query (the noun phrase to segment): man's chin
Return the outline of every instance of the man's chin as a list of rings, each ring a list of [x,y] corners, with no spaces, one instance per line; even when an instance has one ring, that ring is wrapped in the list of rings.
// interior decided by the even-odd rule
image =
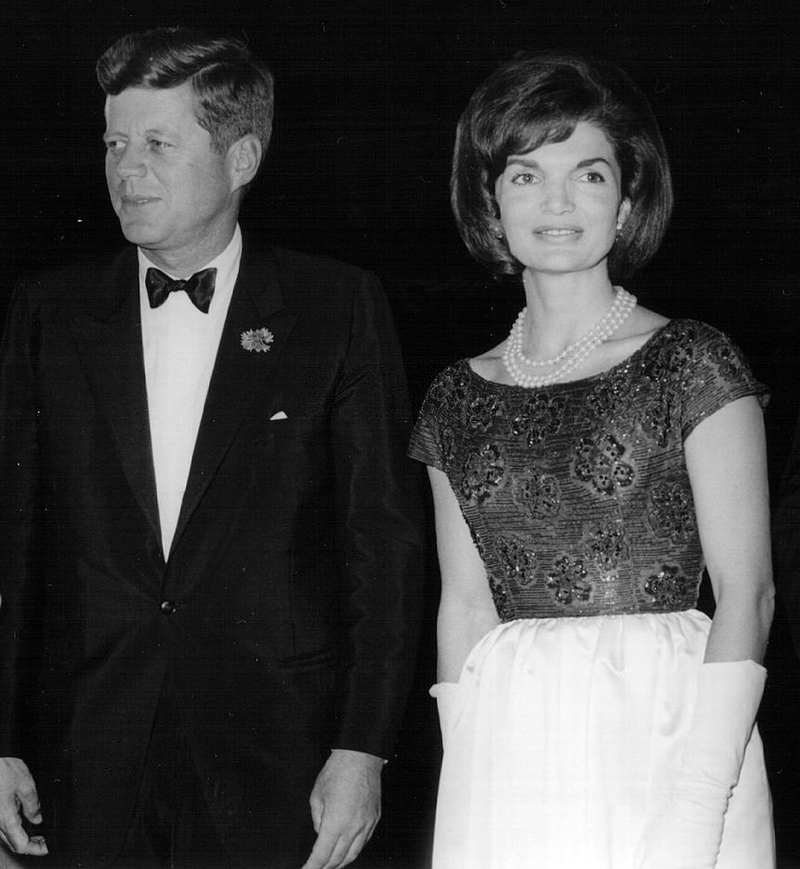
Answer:
[[[121,223],[120,226],[122,232],[127,241],[145,249],[159,246],[160,236],[159,236],[146,228],[132,224],[125,224]]]

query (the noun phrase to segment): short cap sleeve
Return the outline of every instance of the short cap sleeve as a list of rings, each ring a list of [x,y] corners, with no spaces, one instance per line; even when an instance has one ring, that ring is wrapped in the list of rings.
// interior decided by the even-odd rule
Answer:
[[[681,401],[681,431],[684,441],[698,424],[726,405],[740,398],[752,395],[757,398],[762,408],[767,406],[769,399],[769,389],[755,378],[747,360],[742,352],[728,336],[707,324],[691,321],[682,321],[689,340],[684,346],[691,347],[692,351],[687,358]]]
[[[448,417],[453,411],[454,403],[457,399],[457,385],[461,378],[456,364],[444,370],[434,379],[425,396],[418,419],[412,432],[408,452],[409,457],[442,471],[446,470],[445,451],[443,446],[447,430],[450,424]]]

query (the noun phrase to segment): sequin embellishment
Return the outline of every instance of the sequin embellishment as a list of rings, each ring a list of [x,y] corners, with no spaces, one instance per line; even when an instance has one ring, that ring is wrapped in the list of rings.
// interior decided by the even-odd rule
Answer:
[[[709,355],[719,368],[719,372],[721,376],[729,379],[740,377],[742,368],[740,357],[726,340],[719,339],[711,344],[709,348]]]
[[[608,432],[596,442],[590,438],[582,438],[578,445],[574,466],[575,474],[580,481],[590,484],[599,494],[612,495],[618,487],[628,487],[633,482],[634,474],[633,467],[622,459],[626,452],[625,447]]]
[[[688,609],[695,605],[697,583],[684,575],[678,565],[663,564],[658,573],[649,575],[644,585],[644,590],[653,600],[656,606],[667,611],[678,611]]]
[[[614,574],[618,569],[621,563],[629,557],[629,546],[622,527],[610,520],[604,524],[590,529],[585,537],[583,550],[586,559],[596,565],[602,574],[609,575]]]
[[[655,534],[659,537],[668,538],[677,543],[690,540],[697,532],[693,501],[688,483],[676,482],[663,482],[655,485],[650,493],[650,508],[648,512],[648,518]]]
[[[587,601],[591,594],[592,588],[591,583],[586,580],[587,572],[581,558],[574,559],[565,554],[554,562],[554,571],[547,575],[547,585],[557,602],[564,605],[571,604],[576,601]]]
[[[535,581],[536,555],[534,551],[524,545],[524,541],[518,538],[501,535],[496,538],[497,551],[507,576],[511,579],[516,581],[521,586],[526,586]]]
[[[543,442],[546,438],[557,433],[561,426],[566,406],[566,400],[564,396],[550,396],[545,393],[538,393],[523,402],[519,412],[511,421],[512,434],[516,436],[524,436],[528,446],[532,448]]]
[[[463,462],[460,486],[464,498],[468,501],[482,503],[490,496],[495,488],[499,486],[504,473],[503,458],[499,447],[494,444],[487,444],[480,448],[473,448],[468,451]]]
[[[535,520],[544,520],[553,518],[558,514],[561,501],[561,491],[557,478],[534,467],[523,474],[519,474],[514,478],[512,486],[512,497],[516,504],[525,510],[530,517]]]
[[[496,421],[508,413],[504,402],[495,396],[488,396],[482,395],[472,398],[468,403],[468,412],[465,416],[464,423],[467,428],[474,430],[488,431]]]

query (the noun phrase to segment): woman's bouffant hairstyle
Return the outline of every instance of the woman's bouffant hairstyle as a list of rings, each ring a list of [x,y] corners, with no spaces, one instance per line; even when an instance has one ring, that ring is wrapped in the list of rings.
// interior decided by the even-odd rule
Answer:
[[[580,121],[591,122],[603,130],[611,144],[621,171],[622,196],[631,202],[632,209],[609,255],[609,272],[613,280],[623,278],[646,264],[658,249],[669,221],[673,199],[669,164],[660,131],[645,96],[623,71],[603,61],[562,54],[530,55],[522,52],[494,72],[475,92],[458,123],[451,179],[451,202],[460,234],[472,256],[499,276],[519,274],[524,267],[510,252],[503,237],[498,237],[499,210],[495,197],[495,184],[510,156],[528,153],[544,144],[566,141]]]
[[[218,153],[225,153],[229,146],[245,135],[256,134],[266,152],[270,140],[274,103],[273,78],[268,69],[256,60],[243,42],[237,39],[210,37],[200,32],[179,28],[160,28],[150,31],[126,35],[113,44],[98,60],[96,70],[98,82],[106,95],[115,96],[130,87],[168,89],[190,82],[195,94],[197,122],[211,134],[212,148]]]

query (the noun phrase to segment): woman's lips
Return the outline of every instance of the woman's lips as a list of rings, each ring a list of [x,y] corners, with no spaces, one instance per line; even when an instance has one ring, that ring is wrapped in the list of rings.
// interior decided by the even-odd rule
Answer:
[[[576,227],[544,227],[534,230],[534,235],[545,238],[549,240],[565,240],[572,239],[581,234],[582,230]]]

